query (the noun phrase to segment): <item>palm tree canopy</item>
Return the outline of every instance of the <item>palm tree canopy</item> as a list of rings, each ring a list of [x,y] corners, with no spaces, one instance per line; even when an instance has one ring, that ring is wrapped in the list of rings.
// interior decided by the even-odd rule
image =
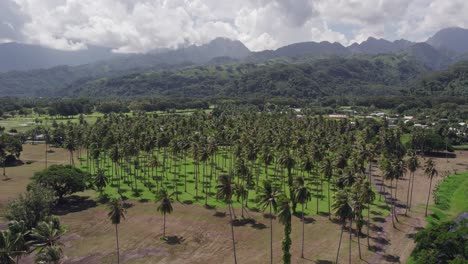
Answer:
[[[279,192],[272,185],[271,181],[267,180],[263,180],[263,186],[260,190],[260,192],[258,195],[259,202],[258,202],[260,206],[262,206],[264,210],[268,207],[271,206],[274,212],[278,211],[277,210],[277,197],[279,196]]]
[[[340,190],[336,193],[335,198],[335,200],[332,206],[334,215],[339,217],[341,221],[344,221],[352,215],[353,211],[353,210],[350,199],[351,198],[348,190]]]
[[[303,177],[296,177],[295,182],[295,197],[293,197],[296,202],[300,204],[304,204],[311,200],[311,193],[309,189],[305,184]]]
[[[424,169],[425,174],[429,177],[432,178],[435,176],[438,176],[438,172],[436,168],[435,169],[435,164],[433,160],[434,159],[428,159],[425,164]]]
[[[218,177],[218,181],[216,197],[225,201],[226,202],[230,202],[232,198],[233,192],[233,190],[230,176],[226,174],[223,174]]]
[[[108,216],[111,220],[113,225],[114,224],[120,224],[121,220],[126,218],[125,217],[126,213],[126,209],[124,208],[123,203],[121,199],[112,199],[109,204],[109,208],[110,210],[108,214]]]
[[[286,225],[286,224],[291,222],[291,216],[292,218],[291,209],[290,203],[287,197],[283,195],[279,200],[279,208],[278,219],[281,224]]]
[[[169,214],[173,212],[172,202],[170,196],[171,198],[172,194],[169,194],[166,189],[161,189],[157,192],[156,197],[156,202],[159,202],[159,204],[156,210],[162,214]]]

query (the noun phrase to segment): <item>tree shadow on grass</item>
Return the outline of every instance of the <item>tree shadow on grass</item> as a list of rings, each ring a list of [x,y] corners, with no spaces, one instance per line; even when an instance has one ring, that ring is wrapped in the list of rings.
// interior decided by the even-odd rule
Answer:
[[[373,245],[369,247],[369,250],[373,252],[380,252],[384,249],[382,247],[375,245]]]
[[[383,231],[383,227],[382,226],[372,225],[370,226],[370,230],[371,230],[375,232],[381,232]]]
[[[171,245],[175,245],[180,244],[186,240],[182,237],[176,236],[168,236],[163,239],[165,240],[167,244]]]
[[[334,262],[327,260],[317,260],[313,263],[318,264],[333,264]]]
[[[226,213],[225,212],[221,212],[217,211],[212,215],[216,217],[222,218],[226,217]]]
[[[388,262],[396,263],[400,263],[400,257],[395,255],[385,254],[384,256],[383,254],[383,259]]]
[[[259,222],[255,222],[255,223],[251,225],[251,227],[258,230],[262,230],[268,227],[264,224]]]
[[[387,245],[389,244],[389,240],[385,239],[387,238],[379,237],[372,237],[370,238],[378,244],[383,245]]]
[[[71,213],[83,211],[97,206],[98,203],[87,196],[81,196],[74,195],[64,198],[63,202],[59,204],[54,208],[53,207],[52,213],[56,215],[65,215],[69,213]]]
[[[378,216],[382,215],[382,212],[379,212],[377,211],[372,210],[369,212],[373,215],[377,215]]]
[[[371,218],[373,222],[384,223],[386,222],[385,218],[381,217],[373,217]]]

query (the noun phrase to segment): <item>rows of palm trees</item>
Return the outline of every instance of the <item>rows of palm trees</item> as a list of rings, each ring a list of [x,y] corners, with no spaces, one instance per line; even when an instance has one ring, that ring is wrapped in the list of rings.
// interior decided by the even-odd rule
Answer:
[[[284,224],[285,234],[282,243],[284,263],[290,263],[291,231],[291,217],[297,214],[302,222],[301,257],[304,257],[304,222],[308,204],[315,198],[315,213],[319,213],[321,203],[327,198],[326,211],[330,219],[335,215],[342,223],[342,236],[347,224],[351,235],[354,222],[360,240],[362,227],[367,225],[367,243],[369,248],[370,207],[376,198],[372,181],[372,164],[376,159],[382,171],[379,200],[383,199],[390,207],[393,226],[398,219],[396,205],[398,181],[410,170],[410,178],[406,206],[410,210],[415,171],[420,165],[415,151],[405,149],[400,140],[402,132],[398,129],[389,129],[384,122],[369,120],[350,122],[346,120],[332,120],[321,117],[297,117],[292,113],[257,112],[250,109],[232,109],[226,108],[214,115],[198,112],[191,115],[164,115],[160,116],[142,115],[130,116],[110,114],[98,119],[94,125],[83,120],[77,124],[71,123],[59,125],[48,133],[48,142],[66,148],[70,153],[70,163],[74,164],[75,156],[83,157],[84,168],[95,175],[95,184],[101,192],[109,189],[109,185],[116,189],[117,194],[124,198],[126,188],[130,188],[134,196],[139,197],[143,194],[149,194],[161,202],[158,208],[164,217],[173,210],[170,201],[191,194],[196,201],[208,205],[210,201],[223,201],[227,203],[232,223],[235,219],[234,205],[237,201],[241,209],[242,218],[249,201],[253,202],[271,215],[278,213],[279,221]],[[111,218],[118,236],[117,226],[124,215],[122,200],[113,200]],[[437,173],[432,160],[427,160],[426,171],[431,180]],[[234,258],[236,264],[235,230],[231,223]],[[386,193],[384,181],[390,181],[390,194]],[[272,246],[273,238],[271,229],[270,249],[273,262]],[[301,206],[301,212],[297,212],[297,205]]]

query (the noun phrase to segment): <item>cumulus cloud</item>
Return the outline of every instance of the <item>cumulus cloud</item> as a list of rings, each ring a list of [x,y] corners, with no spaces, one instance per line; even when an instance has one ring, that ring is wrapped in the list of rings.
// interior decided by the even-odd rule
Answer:
[[[90,45],[113,47],[116,52],[143,52],[160,48],[175,48],[180,46],[205,43],[217,37],[225,37],[242,41],[251,50],[273,49],[292,43],[306,41],[336,41],[346,45],[356,42],[361,42],[371,36],[391,39],[406,38],[410,40],[423,40],[436,31],[446,26],[459,26],[468,27],[468,2],[464,0],[276,0],[97,0],[0,0],[0,41],[12,40],[43,45],[59,49],[82,49]]]

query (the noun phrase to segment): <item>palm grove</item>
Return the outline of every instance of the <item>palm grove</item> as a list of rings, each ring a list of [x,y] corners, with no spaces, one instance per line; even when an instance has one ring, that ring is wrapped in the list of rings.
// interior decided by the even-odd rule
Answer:
[[[198,111],[191,115],[121,114],[108,114],[91,124],[81,119],[79,123],[60,124],[51,129],[43,128],[47,143],[67,149],[70,155],[70,165],[80,167],[84,175],[93,175],[80,188],[94,187],[105,198],[111,198],[109,218],[115,226],[117,253],[117,260],[119,254],[118,237],[118,224],[125,218],[126,210],[122,201],[128,198],[145,199],[157,199],[159,212],[163,215],[162,227],[166,236],[166,218],[173,211],[172,202],[197,203],[207,206],[227,206],[231,219],[230,232],[233,250],[233,262],[237,263],[236,253],[235,222],[244,220],[244,211],[257,209],[264,210],[272,221],[275,214],[284,227],[284,235],[282,239],[283,263],[291,263],[290,247],[301,247],[301,258],[309,237],[304,236],[306,216],[323,213],[332,220],[337,219],[342,227],[336,258],[338,262],[344,230],[348,230],[350,241],[354,233],[357,239],[367,239],[368,250],[372,248],[369,236],[371,208],[385,208],[391,211],[394,228],[399,220],[396,208],[397,182],[410,171],[410,177],[414,177],[414,171],[420,166],[415,149],[407,149],[401,142],[402,131],[398,128],[389,128],[385,121],[369,120],[356,121],[327,119],[320,116],[297,116],[294,111],[259,111],[255,108],[232,106],[222,106],[210,113]],[[15,250],[0,251],[1,258],[10,259],[32,251],[9,246]],[[1,233],[4,241],[0,248],[6,243],[15,244],[17,240],[13,231],[8,230]],[[382,178],[380,182],[372,182],[372,163],[378,161]],[[302,241],[290,241],[291,228],[301,228]],[[432,162],[428,162],[426,170],[430,179],[438,174]],[[35,177],[39,188],[55,189],[43,181],[39,172]],[[271,229],[269,253],[273,263],[273,244],[276,239]],[[292,227],[292,216],[298,216],[303,223],[300,227]],[[413,188],[409,188],[405,204],[410,208]],[[33,224],[29,228],[36,228],[40,225],[53,225],[53,221],[47,221]],[[33,241],[30,232],[21,237]],[[349,243],[349,262],[351,262],[351,243]],[[384,180],[391,183],[387,191]],[[58,194],[59,200],[69,193]],[[55,249],[58,245],[49,245],[50,250]]]

